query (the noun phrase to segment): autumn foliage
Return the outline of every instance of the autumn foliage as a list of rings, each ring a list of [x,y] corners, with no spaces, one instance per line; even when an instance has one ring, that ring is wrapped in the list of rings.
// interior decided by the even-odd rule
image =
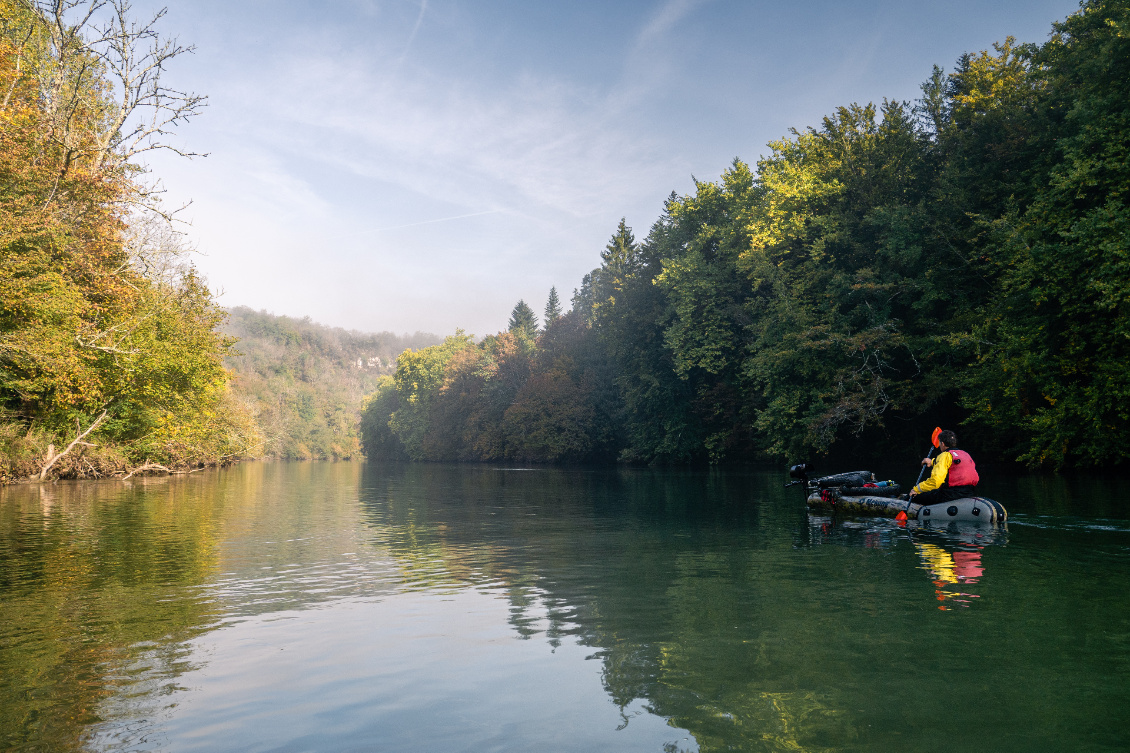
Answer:
[[[511,330],[487,337],[477,344],[461,333],[447,339],[443,344],[400,354],[396,375],[385,380],[369,401],[362,415],[362,444],[370,459],[402,459],[449,461],[511,460],[533,462],[601,462],[615,456],[616,444],[609,410],[615,410],[615,394],[607,361],[592,347],[591,332],[575,313],[557,317],[540,333],[527,305],[519,303]]]
[[[7,478],[37,471],[52,443],[60,448],[104,411],[109,415],[89,443],[54,469],[65,476],[101,475],[149,460],[177,467],[233,457],[256,440],[254,422],[231,398],[222,359],[233,341],[216,332],[225,315],[183,256],[183,249],[119,136],[123,127],[107,70],[107,56],[85,39],[90,30],[57,24],[41,6],[10,0],[0,0],[0,241],[0,458],[0,477]]]

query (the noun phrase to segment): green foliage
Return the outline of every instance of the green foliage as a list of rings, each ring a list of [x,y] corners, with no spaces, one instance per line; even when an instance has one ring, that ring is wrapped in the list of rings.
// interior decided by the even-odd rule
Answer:
[[[933,359],[946,357],[954,346],[939,335],[952,331],[943,301],[952,302],[965,272],[946,255],[932,232],[926,204],[929,174],[920,134],[903,104],[885,103],[880,114],[872,105],[840,108],[817,129],[772,144],[773,152],[758,164],[758,187],[747,225],[752,240],[738,260],[752,290],[745,307],[752,324],[742,369],[765,401],[754,422],[764,447],[776,455],[826,449],[844,429],[857,433],[882,426],[892,413],[912,416],[943,395],[924,391],[924,367]]]
[[[234,393],[254,414],[265,440],[258,453],[280,459],[344,459],[358,456],[366,433],[358,428],[362,404],[370,393],[383,394],[381,388],[392,376],[396,355],[407,348],[425,346],[438,338],[424,333],[401,337],[387,332],[369,334],[328,327],[311,322],[240,307],[231,310],[224,332],[238,340],[238,352],[225,360],[232,373]],[[387,443],[387,438],[374,435],[373,452],[394,452],[396,445]]]
[[[654,225],[646,243],[638,244],[623,218],[602,255],[603,265],[586,276],[574,299],[574,309],[592,326],[598,342],[613,364],[615,382],[621,397],[627,441],[621,459],[633,462],[686,462],[702,449],[701,424],[693,414],[692,385],[675,374],[672,355],[665,345],[664,327],[670,312],[662,289],[653,283],[660,272],[665,249],[679,249],[684,229],[671,220],[679,200],[673,193],[667,203],[667,214]]]
[[[1057,25],[1051,41],[1028,56],[1027,88],[1036,92],[1027,108],[1015,107],[1008,112],[1036,134],[1035,145],[1050,156],[1026,171],[1029,200],[988,219],[986,251],[995,264],[1000,293],[976,333],[986,342],[971,376],[966,401],[976,420],[999,433],[1003,444],[1032,465],[1097,465],[1126,458],[1130,444],[1130,376],[1125,366],[1130,360],[1130,119],[1130,101],[1126,94],[1130,71],[1130,5],[1124,2],[1086,2],[1082,12]]]
[[[538,324],[536,316],[531,308],[523,300],[519,300],[512,311],[508,326],[508,331],[518,337],[528,341],[534,340],[538,333]]]
[[[544,313],[544,319],[546,327],[562,315],[562,311],[559,297],[555,285],[550,289]]]
[[[1060,25],[1044,46],[1018,45],[1011,37],[989,51],[961,56],[952,74],[935,67],[916,106],[899,102],[839,107],[819,125],[774,142],[754,170],[737,159],[717,182],[696,181],[694,194],[672,197],[642,243],[622,219],[600,260],[575,293],[572,314],[589,354],[599,354],[604,367],[595,383],[546,357],[551,325],[532,353],[495,354],[491,347],[470,351],[443,378],[433,423],[452,430],[420,457],[560,460],[595,453],[648,463],[708,461],[822,453],[847,439],[876,451],[900,451],[925,425],[964,425],[969,447],[1035,465],[1093,465],[1125,461],[1130,449],[1130,212],[1130,108],[1125,82],[1130,80],[1130,4],[1124,0],[1092,0]],[[529,365],[521,384],[498,389],[475,360]],[[532,339],[532,312],[520,301],[509,326],[521,343]]]
[[[368,400],[362,418],[362,443],[369,458],[450,461],[516,460],[534,462],[573,462],[604,459],[616,451],[617,435],[615,424],[616,397],[607,363],[591,330],[575,312],[552,319],[543,334],[534,341],[521,334],[505,332],[486,337],[477,345],[461,332],[437,346],[400,354],[395,378],[384,382]]]
[[[390,375],[385,375],[378,378],[375,392],[368,397],[362,409],[359,431],[362,450],[370,460],[400,461],[408,458],[403,445],[393,432],[389,424],[390,417],[400,408],[399,399],[394,378]]]
[[[456,354],[471,347],[471,337],[459,331],[441,344],[432,346],[417,351],[407,350],[398,357],[395,384],[400,406],[389,418],[389,426],[403,444],[408,456],[414,460],[427,459],[424,443],[429,430],[430,410],[439,397],[439,393],[444,384],[446,367]]]

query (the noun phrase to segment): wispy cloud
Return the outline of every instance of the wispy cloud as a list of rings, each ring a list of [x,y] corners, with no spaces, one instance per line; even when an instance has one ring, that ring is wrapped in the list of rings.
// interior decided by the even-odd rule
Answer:
[[[680,25],[710,0],[663,0],[643,22],[624,58],[618,84],[620,99],[636,107],[649,105],[657,100],[667,100],[661,93],[678,86],[678,80],[695,67],[688,58],[697,56],[698,45],[681,32]]]
[[[670,190],[690,190],[689,175],[715,176],[735,153],[750,156],[790,126],[812,123],[836,104],[905,93],[913,97],[929,66],[1013,33],[1028,39],[1047,34],[1047,21],[1074,8],[1074,0],[1031,0],[980,4],[975,25],[952,4],[729,3],[707,12],[709,0],[651,0],[641,3],[479,3],[462,0],[352,0],[330,4],[307,0],[195,1],[173,4],[169,17],[200,49],[178,72],[197,71],[188,87],[210,94],[208,113],[184,131],[194,150],[211,152],[209,159],[175,164],[169,155],[153,157],[174,202],[192,197],[193,238],[208,256],[202,268],[237,301],[356,326],[450,329],[455,324],[487,332],[520,296],[533,301],[553,284],[565,291],[598,261],[598,252],[623,214],[642,236]],[[158,9],[159,0],[135,0]]]
[[[709,0],[665,0],[638,34],[636,40],[636,49],[642,48],[662,39],[666,35],[682,20]]]
[[[269,116],[247,125],[257,131],[256,141],[307,161],[313,160],[435,200],[459,206],[505,206],[519,212],[553,211],[584,217],[632,196],[670,170],[670,160],[658,142],[639,136],[630,114],[605,93],[586,90],[564,82],[528,76],[488,88],[465,80],[438,79],[429,73],[416,74],[393,86],[383,86],[379,67],[370,62],[323,55],[289,62],[286,97],[266,86],[259,91],[253,111]]]

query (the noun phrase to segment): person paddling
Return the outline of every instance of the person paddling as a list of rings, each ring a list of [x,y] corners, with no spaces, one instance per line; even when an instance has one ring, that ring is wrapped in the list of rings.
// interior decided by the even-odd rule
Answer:
[[[922,460],[922,464],[932,469],[930,477],[913,487],[909,493],[912,500],[921,505],[932,505],[974,495],[979,478],[974,461],[967,452],[957,449],[957,439],[954,432],[947,430],[937,435],[939,454],[934,460],[928,457]]]

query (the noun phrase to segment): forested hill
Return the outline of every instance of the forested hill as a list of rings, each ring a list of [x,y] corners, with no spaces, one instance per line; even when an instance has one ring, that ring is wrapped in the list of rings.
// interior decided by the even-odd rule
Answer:
[[[132,16],[130,3],[91,3],[83,15],[75,4],[0,0],[0,267],[0,482],[190,472],[202,466],[267,454],[282,457],[352,457],[358,448],[356,427],[361,400],[404,348],[427,346],[438,339],[426,335],[360,334],[240,309],[225,313],[194,269],[186,244],[145,167],[144,154],[155,149],[183,150],[171,131],[200,112],[205,98],[160,83],[172,59],[192,49],[163,36],[156,27],[163,12],[145,21]]]
[[[581,281],[570,312],[538,330],[525,303],[516,307],[509,331],[475,344],[463,337],[402,357],[397,374],[369,403],[362,422],[369,456],[405,455],[419,459],[633,460],[643,462],[732,461],[764,456],[800,459],[846,446],[914,461],[935,424],[956,430],[964,446],[976,454],[1060,469],[1125,463],[1130,454],[1130,12],[1129,0],[1087,0],[1040,46],[1005,40],[989,51],[961,56],[953,70],[926,72],[920,101],[843,105],[816,124],[771,143],[767,155],[752,166],[737,159],[717,182],[698,181],[693,195],[672,196],[642,242],[621,222],[595,270]]]
[[[265,442],[256,454],[287,459],[353,458],[359,452],[359,440],[357,426],[363,397],[375,391],[379,377],[394,372],[397,355],[408,348],[424,348],[441,340],[430,334],[398,335],[388,332],[364,333],[325,326],[306,318],[301,320],[240,307],[230,309],[222,331],[238,340],[224,364],[232,373],[232,393],[252,410]]]

